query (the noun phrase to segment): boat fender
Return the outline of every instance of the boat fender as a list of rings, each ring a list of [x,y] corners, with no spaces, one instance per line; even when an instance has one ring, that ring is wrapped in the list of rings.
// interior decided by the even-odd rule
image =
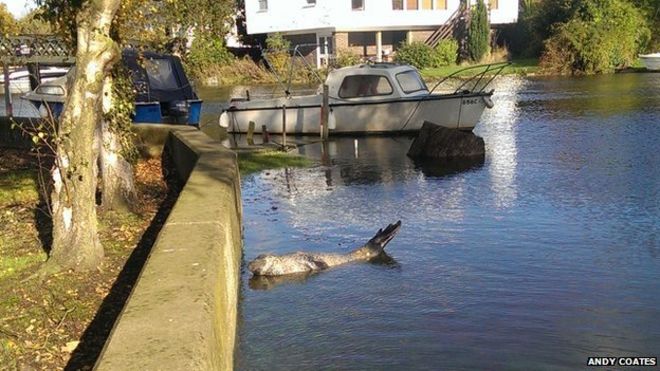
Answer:
[[[484,103],[487,108],[491,109],[494,107],[494,103],[491,98],[490,96],[483,96],[482,99]]]
[[[228,113],[225,111],[223,111],[220,116],[218,122],[219,126],[224,128],[228,129],[229,125],[229,120]]]
[[[328,128],[329,130],[333,130],[336,129],[336,121],[333,113],[333,109],[331,107],[328,117]]]

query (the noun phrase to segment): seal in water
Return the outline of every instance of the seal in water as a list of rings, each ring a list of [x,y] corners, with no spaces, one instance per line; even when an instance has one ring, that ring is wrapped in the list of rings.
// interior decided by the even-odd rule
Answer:
[[[364,245],[347,254],[308,253],[302,252],[298,252],[280,256],[270,255],[266,254],[260,255],[248,264],[248,269],[256,276],[275,276],[320,271],[335,266],[352,262],[364,261],[368,261],[377,257],[383,253],[384,248],[400,229],[401,221],[397,221],[396,223],[388,225],[384,230],[380,229],[375,236]]]

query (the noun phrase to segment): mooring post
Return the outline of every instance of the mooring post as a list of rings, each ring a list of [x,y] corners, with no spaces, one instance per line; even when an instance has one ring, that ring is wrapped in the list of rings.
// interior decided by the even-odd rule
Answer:
[[[5,116],[9,117],[13,117],[13,110],[12,97],[10,88],[9,71],[7,63],[3,63],[4,88],[5,98]]]
[[[283,105],[282,108],[282,145],[285,149],[287,145],[286,128],[286,105]]]
[[[37,63],[28,63],[27,65],[29,81],[30,85],[30,89],[33,90],[41,83],[41,78],[39,64]]]
[[[269,134],[266,125],[262,125],[262,143],[267,144],[265,143],[269,143]]]
[[[247,134],[247,142],[250,146],[254,145],[254,141],[253,138],[255,127],[255,122],[253,121],[249,121],[248,129]]]
[[[330,114],[329,105],[329,88],[327,84],[323,84],[323,97],[321,111],[321,140],[327,140],[329,136],[329,112]]]

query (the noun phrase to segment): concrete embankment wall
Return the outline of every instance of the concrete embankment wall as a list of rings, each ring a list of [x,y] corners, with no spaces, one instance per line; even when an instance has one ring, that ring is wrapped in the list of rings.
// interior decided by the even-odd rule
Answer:
[[[198,130],[186,128],[170,132],[166,146],[178,173],[186,182],[172,211],[162,229],[132,293],[96,365],[97,370],[228,370],[233,368],[236,330],[241,251],[241,213],[240,183],[236,155]]]

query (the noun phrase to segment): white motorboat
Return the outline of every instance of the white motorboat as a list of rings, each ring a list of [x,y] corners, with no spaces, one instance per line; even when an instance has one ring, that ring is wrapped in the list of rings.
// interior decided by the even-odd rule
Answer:
[[[639,57],[642,62],[646,68],[647,69],[653,71],[660,71],[660,53],[652,53],[654,54],[639,55]]]
[[[29,78],[29,73],[27,68],[21,68],[9,73],[9,87],[11,94],[20,94],[28,92],[31,90]],[[68,72],[69,68],[67,67],[47,66],[49,67],[42,67],[39,72],[41,78],[41,82],[47,82],[57,78],[63,76]],[[4,94],[4,75],[0,73],[0,94]]]
[[[419,130],[424,121],[430,121],[443,126],[463,130],[472,130],[479,121],[484,109],[494,106],[491,98],[493,91],[484,90],[507,63],[470,67],[466,69],[482,68],[469,79],[460,80],[459,87],[445,93],[433,93],[447,78],[443,79],[432,89],[428,88],[417,70],[413,66],[384,63],[376,63],[340,68],[330,72],[325,83],[329,91],[329,134],[365,133],[387,133]],[[320,134],[321,109],[323,97],[319,89],[318,94],[302,96],[287,96],[279,98],[261,99],[240,98],[231,100],[229,107],[221,113],[219,123],[231,133],[247,133],[250,120],[255,123],[254,132],[260,133],[263,124],[269,133],[283,133],[284,109],[286,120],[285,132],[292,134]]]

